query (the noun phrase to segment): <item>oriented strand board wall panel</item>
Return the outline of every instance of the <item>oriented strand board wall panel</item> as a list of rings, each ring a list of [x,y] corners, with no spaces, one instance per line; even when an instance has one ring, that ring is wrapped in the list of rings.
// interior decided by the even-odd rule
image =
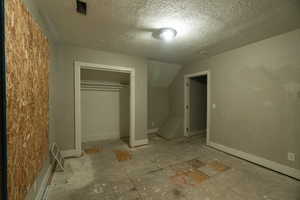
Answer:
[[[8,163],[9,174],[8,187],[10,200],[23,200],[39,173],[48,155],[48,76],[49,56],[48,41],[38,24],[35,22],[21,0],[6,0],[6,45],[7,67],[7,80],[8,120],[8,154],[9,158]]]

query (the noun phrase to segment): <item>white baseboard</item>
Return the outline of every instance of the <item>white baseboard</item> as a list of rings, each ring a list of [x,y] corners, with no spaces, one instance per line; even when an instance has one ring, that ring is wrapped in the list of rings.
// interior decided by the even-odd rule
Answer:
[[[83,137],[82,140],[83,143],[88,142],[96,141],[111,140],[115,140],[120,139],[120,133],[118,132],[119,133],[113,132],[109,133],[105,133],[105,137],[102,136],[104,135],[98,134],[98,135],[96,134],[92,135],[94,134],[89,134],[88,137]]]
[[[44,193],[48,185],[48,181],[50,177],[52,172],[53,166],[54,165],[50,164],[45,174],[38,190],[37,194],[35,198],[35,200],[42,200],[43,196]]]
[[[145,139],[141,140],[135,140],[134,143],[134,147],[145,145],[147,145],[149,143],[148,139]]]
[[[159,128],[154,128],[152,129],[148,129],[147,133],[150,134],[159,132]]]
[[[207,130],[196,130],[198,131],[194,131],[188,132],[188,136],[192,136],[200,134],[204,134],[207,133]]]
[[[80,157],[82,153],[82,152],[79,151],[75,149],[71,150],[66,150],[61,152],[63,157],[65,158],[74,157]]]
[[[300,170],[292,168],[282,164],[260,157],[244,152],[228,147],[212,142],[208,142],[208,146],[209,146],[213,147],[217,149],[233,155],[249,161],[260,165],[273,170],[289,176],[293,177],[297,179],[300,179]]]

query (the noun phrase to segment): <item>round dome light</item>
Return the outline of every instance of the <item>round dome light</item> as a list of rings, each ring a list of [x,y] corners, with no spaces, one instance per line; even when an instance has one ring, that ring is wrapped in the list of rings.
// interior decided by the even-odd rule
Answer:
[[[170,28],[162,28],[164,29],[160,29],[159,36],[162,40],[166,41],[170,41],[174,39],[176,37],[177,33],[178,32],[174,29]]]
[[[159,29],[153,32],[152,35],[154,38],[165,41],[167,42],[172,40],[176,37],[177,33],[177,31],[175,29],[171,28],[162,28],[160,29]]]

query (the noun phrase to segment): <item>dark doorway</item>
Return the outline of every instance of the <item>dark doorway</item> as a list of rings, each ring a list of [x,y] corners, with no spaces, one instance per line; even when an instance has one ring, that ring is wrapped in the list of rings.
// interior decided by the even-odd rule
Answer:
[[[206,139],[207,131],[207,75],[199,75],[201,76],[191,77],[189,81],[189,136],[193,136],[197,135],[203,137],[203,141],[207,140]]]

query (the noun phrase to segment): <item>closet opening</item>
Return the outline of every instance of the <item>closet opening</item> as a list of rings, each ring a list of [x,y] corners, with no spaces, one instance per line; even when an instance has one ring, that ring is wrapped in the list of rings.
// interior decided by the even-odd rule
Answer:
[[[134,113],[134,69],[120,67],[75,62],[75,130],[76,150],[79,155],[83,148],[101,141],[118,140],[120,139],[131,147],[135,147],[134,132],[134,126],[135,122]]]

